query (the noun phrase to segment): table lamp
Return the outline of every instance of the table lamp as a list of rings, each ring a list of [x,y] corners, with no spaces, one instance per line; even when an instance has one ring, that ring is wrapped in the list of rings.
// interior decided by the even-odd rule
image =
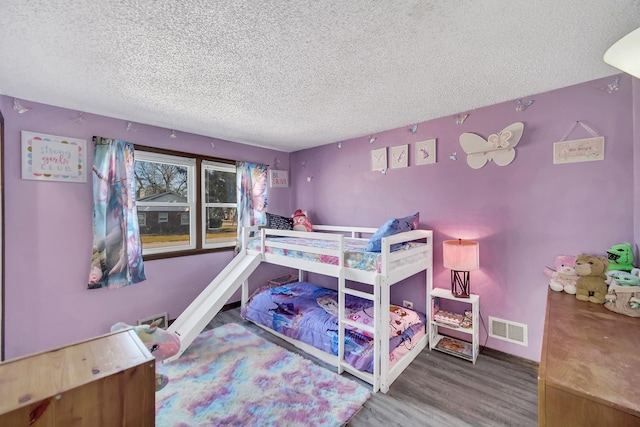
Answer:
[[[474,241],[458,239],[456,240],[447,240],[443,242],[443,264],[445,268],[451,269],[451,291],[454,296],[460,298],[469,298],[470,294],[469,271],[475,270],[479,270],[479,243]]]

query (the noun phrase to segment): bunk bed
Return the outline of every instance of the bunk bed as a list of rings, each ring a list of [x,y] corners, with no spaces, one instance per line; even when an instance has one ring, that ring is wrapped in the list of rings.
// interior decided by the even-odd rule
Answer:
[[[427,345],[428,339],[424,314],[419,313],[422,324],[415,322],[401,331],[402,337],[393,337],[389,325],[394,315],[390,308],[391,287],[416,274],[424,274],[426,294],[432,285],[432,231],[417,229],[382,238],[380,253],[364,251],[370,236],[376,232],[376,228],[313,225],[313,232],[244,227],[242,238],[242,251],[249,255],[260,256],[261,261],[298,270],[299,282],[277,289],[261,288],[250,296],[247,281],[243,282],[241,302],[243,316],[264,329],[323,361],[336,367],[339,373],[345,371],[372,385],[374,391],[387,392],[391,384]],[[337,339],[331,351],[317,348],[287,330],[275,331],[271,320],[251,312],[257,310],[255,301],[268,295],[298,294],[302,288],[312,285],[304,281],[307,272],[335,277],[338,283],[333,299],[337,302]],[[370,354],[364,363],[352,354],[351,342],[364,336],[369,338]],[[359,322],[353,311],[365,309],[371,318],[366,324]],[[401,345],[394,349],[394,345],[405,343],[409,338],[411,346]],[[315,299],[320,290],[312,290]]]

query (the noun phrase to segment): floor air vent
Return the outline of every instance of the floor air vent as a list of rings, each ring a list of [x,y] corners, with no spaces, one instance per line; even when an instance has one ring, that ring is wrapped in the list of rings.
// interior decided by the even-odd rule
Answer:
[[[527,332],[527,325],[496,318],[489,316],[489,336],[495,338],[521,345],[526,346],[528,345]]]

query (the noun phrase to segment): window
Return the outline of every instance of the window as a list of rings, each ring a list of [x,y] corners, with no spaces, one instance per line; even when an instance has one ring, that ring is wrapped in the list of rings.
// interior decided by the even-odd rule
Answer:
[[[207,249],[234,247],[237,231],[235,167],[234,163],[217,162],[212,159],[196,155],[139,147],[135,148],[135,172],[137,207],[141,230],[141,237],[144,256],[155,255],[152,258],[191,254]]]
[[[206,161],[202,162],[202,216],[205,220],[205,227],[203,227],[203,247],[216,247],[227,246],[229,241],[235,241],[238,226],[237,209],[236,174],[235,165]]]

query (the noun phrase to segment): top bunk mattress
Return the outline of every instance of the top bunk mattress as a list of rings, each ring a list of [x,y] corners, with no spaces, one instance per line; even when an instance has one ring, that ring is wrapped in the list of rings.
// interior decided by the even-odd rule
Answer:
[[[366,239],[346,238],[342,239],[344,243],[344,267],[380,273],[382,266],[382,254],[378,252],[369,252],[365,250],[368,242]],[[318,253],[308,252],[274,247],[267,245],[265,252],[272,254],[327,264],[339,265],[339,257]],[[339,249],[339,242],[334,240],[324,240],[299,237],[268,237],[266,242],[273,242],[335,251]],[[413,256],[405,257],[394,263],[394,267],[417,262],[424,255],[418,254]],[[250,239],[247,245],[247,249],[255,251],[262,251],[261,238]],[[396,251],[406,250],[426,243],[409,242]]]

